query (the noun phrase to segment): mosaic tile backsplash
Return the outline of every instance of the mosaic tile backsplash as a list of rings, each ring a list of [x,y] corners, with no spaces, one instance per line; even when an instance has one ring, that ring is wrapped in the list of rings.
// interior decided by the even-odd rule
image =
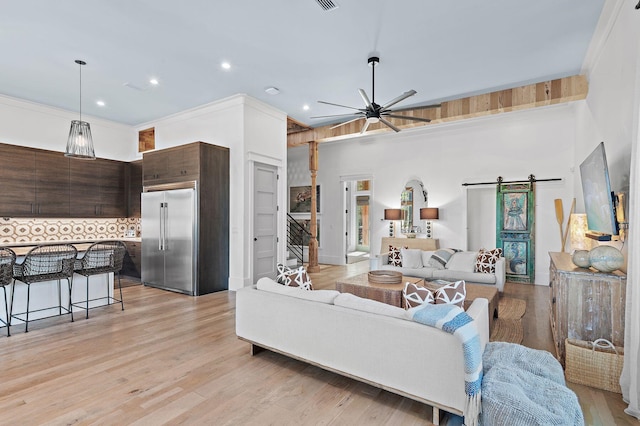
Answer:
[[[73,219],[11,218],[7,219],[0,219],[0,244],[27,242],[65,241],[78,240],[111,239],[124,238],[133,232],[135,236],[140,236],[140,218],[127,218]]]

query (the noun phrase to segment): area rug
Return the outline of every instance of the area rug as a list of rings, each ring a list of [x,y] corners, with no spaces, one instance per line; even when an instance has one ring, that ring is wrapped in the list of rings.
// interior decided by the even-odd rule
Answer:
[[[522,320],[526,310],[526,300],[504,297],[499,300],[499,318],[494,319],[493,329],[490,338],[492,342],[496,341],[522,344],[524,333],[523,331]]]

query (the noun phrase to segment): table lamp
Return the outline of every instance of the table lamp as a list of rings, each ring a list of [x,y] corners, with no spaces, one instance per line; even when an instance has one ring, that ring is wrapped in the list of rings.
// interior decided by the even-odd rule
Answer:
[[[431,221],[439,219],[439,208],[420,208],[420,220],[426,220],[426,226],[425,230],[426,238],[432,238],[433,233],[432,232],[432,225]]]

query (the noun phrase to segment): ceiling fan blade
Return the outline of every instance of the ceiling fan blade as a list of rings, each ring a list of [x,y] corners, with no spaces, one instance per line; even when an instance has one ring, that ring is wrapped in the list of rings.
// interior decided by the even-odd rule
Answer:
[[[395,112],[400,112],[412,110],[426,109],[435,108],[439,108],[443,105],[439,104],[432,104],[430,105],[420,106],[416,106],[401,108],[396,108],[392,111]]]
[[[415,90],[411,90],[406,92],[385,104],[381,107],[381,110],[384,110],[416,94],[417,93]]]
[[[358,89],[359,92],[368,110],[369,109],[373,109],[371,102],[368,97],[366,93],[363,89]]]
[[[386,113],[380,113],[386,117],[401,119],[411,120],[425,122],[431,122],[431,120],[430,119],[417,117],[400,115]]]
[[[365,113],[361,112],[356,112],[352,113],[342,114],[328,115],[318,116],[308,117],[311,119],[327,118],[346,117],[357,115],[362,115]]]
[[[344,108],[352,109],[364,112],[365,110],[349,106],[341,105],[339,104],[322,101],[318,101],[318,103],[329,105],[336,106]]]
[[[362,130],[361,128],[360,134],[364,134],[365,133],[369,126],[369,120],[366,120],[364,124]]]
[[[397,127],[387,120],[382,117],[380,117],[380,121],[392,129],[396,132],[400,132],[401,129]]]
[[[357,117],[355,118],[347,121],[336,125],[332,127],[330,127],[330,129],[334,129],[345,125],[353,122],[365,118],[363,117]]]

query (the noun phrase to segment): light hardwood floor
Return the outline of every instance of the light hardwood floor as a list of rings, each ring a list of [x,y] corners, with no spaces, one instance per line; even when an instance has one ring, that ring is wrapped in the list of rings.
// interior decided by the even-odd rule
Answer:
[[[12,337],[0,336],[0,425],[51,424],[115,424],[280,425],[419,425],[430,424],[432,410],[427,406],[268,351],[250,357],[248,344],[235,337],[235,297],[233,292],[221,292],[195,298],[138,285],[124,288],[125,312],[115,306],[93,309],[87,321],[80,313],[72,324],[67,316],[30,323],[30,333],[24,333],[24,326],[12,326]],[[527,300],[527,311],[524,320],[526,346],[553,350],[548,323],[547,288],[508,283],[505,294]],[[619,395],[576,385],[570,385],[579,395],[588,425],[639,424],[622,412],[624,406]],[[321,266],[321,272],[312,275],[315,288],[334,288],[335,279],[367,271],[368,261],[344,266]]]

